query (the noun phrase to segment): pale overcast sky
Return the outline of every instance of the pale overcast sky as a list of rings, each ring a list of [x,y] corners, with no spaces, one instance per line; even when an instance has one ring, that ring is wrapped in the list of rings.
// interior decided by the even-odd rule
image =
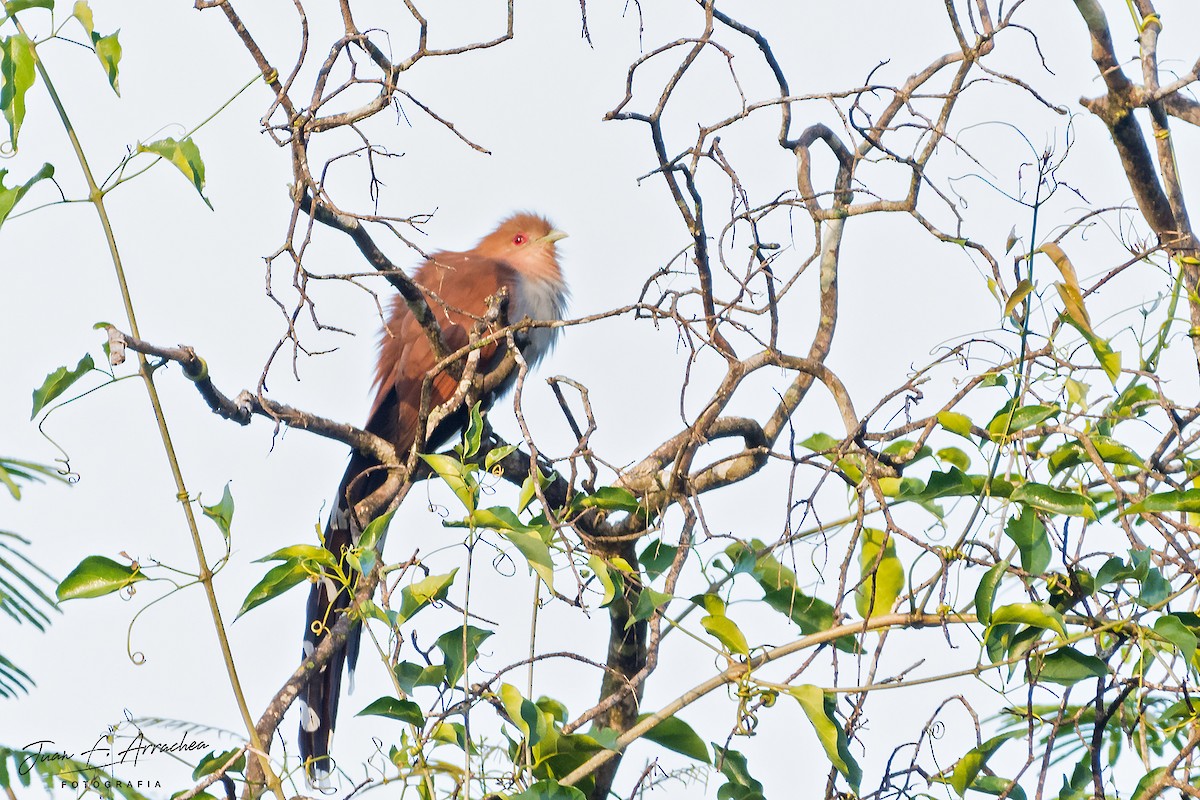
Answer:
[[[637,301],[644,280],[690,242],[673,204],[657,176],[643,125],[601,119],[620,100],[628,66],[641,53],[701,30],[689,3],[643,3],[644,32],[631,3],[588,3],[592,47],[580,38],[579,4],[543,1],[517,4],[517,39],[483,54],[427,61],[403,85],[494,155],[474,153],[410,103],[371,122],[373,139],[402,156],[387,164],[381,214],[435,213],[419,242],[425,250],[468,248],[513,209],[537,210],[571,235],[559,249],[573,296],[569,312],[582,316]],[[109,205],[145,339],[194,345],[226,393],[254,387],[284,321],[264,292],[265,258],[280,246],[290,211],[288,154],[258,130],[270,93],[256,83],[195,136],[205,160],[211,213],[176,171],[163,164],[111,196]],[[0,622],[0,651],[31,672],[38,685],[27,697],[0,702],[0,744],[19,747],[42,739],[81,753],[126,715],[188,720],[236,732],[241,729],[201,591],[193,587],[148,608],[166,584],[142,583],[135,598],[67,602],[46,634]],[[129,379],[52,413],[43,431],[68,453],[77,484],[28,487],[20,504],[0,492],[0,527],[32,538],[31,556],[61,578],[86,554],[129,555],[194,569],[194,558],[142,385]],[[107,175],[129,146],[185,131],[223,105],[256,71],[219,10],[196,12],[185,2],[92,0],[97,31],[121,30],[121,99],[114,98],[90,52],[62,44],[41,51],[98,175]],[[998,327],[1001,314],[979,268],[958,248],[933,242],[908,218],[872,216],[848,224],[841,267],[842,317],[830,364],[867,409],[943,342]],[[28,419],[31,393],[53,369],[101,353],[96,321],[126,324],[103,238],[91,207],[81,202],[10,220],[0,232],[3,455],[50,462],[60,454]],[[229,482],[236,504],[233,560],[216,582],[228,621],[265,568],[251,561],[287,544],[310,540],[346,462],[346,447],[296,431],[274,432],[263,419],[244,429],[210,415],[189,383],[172,367],[157,379],[190,491],[211,504]],[[1100,91],[1082,23],[1066,2],[1027,4],[1018,16],[1039,34],[1048,70],[1041,69],[1030,39],[1013,30],[992,67],[1018,73],[1074,117],[1059,116],[1005,87],[984,87],[954,118],[962,142],[1010,169],[1030,158],[1018,130],[1038,149],[1077,142],[1063,179],[1087,199],[1062,193],[1047,224],[1058,225],[1091,206],[1121,204],[1130,195],[1102,126],[1076,102]],[[728,10],[768,34],[797,94],[858,86],[881,60],[876,82],[897,83],[955,45],[940,3],[859,1],[838,3],[729,2]],[[625,317],[567,332],[538,375],[566,374],[588,384],[600,427],[594,445],[612,464],[630,463],[679,427],[679,385],[687,357],[672,329]],[[322,321],[357,334],[304,331],[306,347],[333,353],[296,361],[297,382],[286,354],[270,373],[269,390],[281,402],[354,424],[364,420],[379,320],[370,295],[346,285],[323,283],[314,289]],[[304,588],[253,611],[229,629],[251,710],[258,712],[299,661]],[[828,768],[798,707],[764,713],[758,737],[736,740],[771,797],[815,796]],[[921,687],[872,701],[863,787],[877,785],[884,751],[914,738],[940,698],[962,691],[1000,708],[977,683]],[[476,569],[498,628],[484,662],[494,668],[523,656],[532,580],[523,563],[491,569],[489,555]],[[32,90],[19,154],[0,163],[19,182],[49,160],[70,197],[81,197],[81,179],[43,88]],[[425,501],[453,508],[446,493],[424,484],[413,491],[393,530],[388,557],[399,561],[419,546],[437,572],[462,562],[456,531],[444,531]],[[780,530],[784,475],[764,480],[751,509],[737,489],[706,501],[715,531],[771,540]],[[793,158],[749,138],[778,125],[768,111],[725,145],[761,195],[795,186]],[[670,133],[681,150],[699,124],[726,116],[735,98],[716,61],[682,88]],[[973,177],[951,182],[969,205],[971,234],[999,252],[1010,226],[1027,231],[1028,214]],[[351,716],[390,687],[380,675],[367,674],[343,706],[334,752],[348,765],[367,757],[375,731],[398,737],[400,724]],[[552,605],[543,611],[538,645],[603,658],[608,616]],[[503,3],[475,1],[430,8],[432,45],[449,46],[503,30]],[[654,709],[712,672],[710,652],[681,645],[648,682],[644,707]],[[290,3],[238,3],[252,32],[283,69],[297,37]],[[532,379],[525,394],[526,414],[543,451],[565,455],[574,441],[546,384]],[[1162,1],[1164,58],[1190,67],[1200,12],[1193,0]],[[305,263],[315,272],[366,271],[346,237],[318,227]],[[939,670],[955,659],[972,665],[974,642],[963,633],[956,652],[933,630],[913,636],[911,649],[884,662],[894,670],[936,651]],[[562,697],[577,714],[594,701],[595,681],[580,689],[571,674],[544,668],[537,693]],[[721,743],[732,722],[732,703],[716,695],[680,714]],[[737,52],[750,99],[769,97],[773,89],[745,42],[723,37]],[[642,743],[629,752],[617,788],[627,791],[648,757],[679,767],[687,760]],[[799,288],[789,331],[806,350],[815,278]],[[802,420],[804,433],[838,428],[831,405],[815,395]],[[1136,52],[1124,2],[1105,3],[1126,57]],[[1199,177],[1195,131],[1182,130],[1176,145],[1192,183]],[[797,105],[797,126],[820,120],[842,129],[827,103]],[[425,644],[458,618],[446,608],[421,621]],[[130,778],[183,780],[160,794],[186,787],[186,774],[156,764]],[[1110,312],[1132,305],[1137,283],[1096,302]],[[707,786],[671,787],[670,797],[714,796],[719,779]],[[378,234],[397,264],[416,265],[418,256]],[[373,2],[362,11],[396,19],[394,50],[407,47],[398,17]],[[966,726],[943,746],[946,764],[962,754]],[[519,438],[510,410],[494,415],[501,435]],[[797,215],[797,258],[810,248],[808,223]],[[313,16],[314,52],[323,56],[328,39]],[[281,259],[274,283],[287,298],[290,274]],[[202,519],[210,555],[219,553],[219,535]],[[370,207],[346,171],[345,196]],[[295,714],[280,727],[294,755]],[[1014,191],[1019,177],[1010,171],[991,179]],[[1076,261],[1087,277],[1113,264]],[[816,581],[823,556],[814,554],[808,581]],[[811,682],[833,680],[823,662]],[[52,199],[44,184],[26,202]],[[132,664],[126,646],[146,659]],[[863,677],[842,673],[843,686]]]

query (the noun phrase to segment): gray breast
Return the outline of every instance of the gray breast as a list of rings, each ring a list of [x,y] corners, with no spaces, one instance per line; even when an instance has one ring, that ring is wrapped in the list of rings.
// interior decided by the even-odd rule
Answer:
[[[565,285],[560,281],[531,279],[517,273],[509,316],[511,322],[517,322],[527,317],[541,321],[554,321],[562,319],[568,295]],[[559,328],[537,328],[530,331],[528,343],[521,352],[531,367],[551,350],[559,332]]]

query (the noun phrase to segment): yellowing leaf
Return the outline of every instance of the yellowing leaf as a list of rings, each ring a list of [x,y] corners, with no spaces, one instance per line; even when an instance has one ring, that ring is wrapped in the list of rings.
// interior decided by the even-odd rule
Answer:
[[[146,144],[139,144],[137,149],[139,153],[143,152],[155,154],[170,162],[191,182],[205,204],[212,210],[211,202],[204,196],[205,180],[205,167],[198,148],[190,136],[180,141],[169,137]]]
[[[122,50],[118,37],[120,32],[115,32],[107,36],[101,36],[93,31],[91,35],[94,49],[105,71],[112,89],[119,97],[120,93],[118,73],[119,62],[122,55]]]
[[[588,565],[602,585],[604,592],[600,607],[607,607],[616,596],[616,584],[610,572],[609,567],[601,557],[597,555],[591,555],[588,559]]]
[[[904,586],[904,570],[896,554],[894,540],[881,530],[866,528],[861,532],[859,561],[862,578],[855,590],[856,610],[864,618],[889,612]]]
[[[87,0],[77,0],[74,5],[72,14],[81,24],[84,28],[90,40],[94,30],[93,14]]]
[[[749,649],[747,641],[744,635],[733,621],[724,616],[709,615],[702,618],[700,623],[705,630],[718,639],[730,652],[742,655],[749,655]]]
[[[18,135],[26,112],[25,95],[35,82],[35,57],[32,42],[23,34],[18,33],[4,39],[0,39],[0,108],[9,125],[12,149],[16,151]]]
[[[958,412],[946,411],[942,411],[937,414],[937,419],[939,423],[944,429],[964,437],[970,437],[972,424],[971,419],[967,416]]]
[[[948,447],[937,450],[936,454],[937,458],[943,462],[956,467],[964,471],[968,470],[971,462],[968,454],[959,448],[955,447]]]
[[[1014,225],[1011,229],[1006,239],[1005,248],[1005,252],[1006,254],[1011,251],[1014,246],[1018,243],[1019,239]]]
[[[1032,291],[1034,287],[1032,282],[1027,279],[1022,279],[1016,286],[1005,305],[1003,315],[1007,317],[1012,314],[1016,308]]]
[[[1048,242],[1036,251],[1047,254],[1052,259],[1062,275],[1065,283],[1076,291],[1081,292],[1077,274],[1070,260],[1061,246],[1053,242]]]
[[[1064,387],[1067,393],[1068,400],[1070,405],[1076,405],[1086,411],[1087,405],[1086,399],[1090,390],[1090,386],[1073,378],[1067,378],[1064,383]]]
[[[1054,285],[1064,304],[1064,311],[1081,329],[1088,333],[1093,333],[1090,318],[1084,304],[1080,291],[1076,288],[1057,281]]]

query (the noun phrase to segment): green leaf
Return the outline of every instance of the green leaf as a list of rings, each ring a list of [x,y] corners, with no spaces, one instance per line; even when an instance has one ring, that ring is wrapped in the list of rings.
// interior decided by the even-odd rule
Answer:
[[[205,168],[198,147],[189,136],[181,141],[168,137],[148,144],[139,144],[137,149],[139,153],[143,152],[157,155],[175,166],[193,186],[207,206],[212,210],[212,204],[204,194],[205,182]]]
[[[972,434],[972,420],[967,416],[958,412],[946,411],[941,411],[936,416],[939,424],[946,430],[964,437],[970,438]]]
[[[747,640],[736,624],[726,616],[709,615],[702,618],[700,622],[705,630],[719,640],[724,647],[731,652],[741,655],[749,655],[749,649]]]
[[[1083,680],[1105,677],[1109,672],[1105,663],[1097,657],[1081,653],[1074,648],[1064,646],[1031,662],[1031,677],[1034,683],[1053,683],[1064,686],[1070,686]]]
[[[716,763],[720,771],[727,778],[727,783],[721,787],[718,793],[719,800],[762,800],[763,785],[749,774],[747,760],[740,752],[712,743]]]
[[[1105,462],[1140,467],[1144,464],[1144,460],[1120,442],[1105,436],[1097,435],[1090,439],[1101,460]],[[1065,444],[1051,454],[1048,463],[1051,473],[1057,473],[1082,463],[1091,464],[1091,460],[1081,443],[1073,441]]]
[[[996,796],[1002,795],[1013,800],[1026,800],[1026,795],[1022,787],[1011,780],[994,775],[980,775],[974,780],[969,788],[973,790]]]
[[[861,778],[861,770],[849,750],[847,738],[844,729],[837,722],[835,716],[836,704],[835,695],[823,693],[819,687],[807,684],[788,689],[788,692],[798,701],[816,732],[819,740],[830,762],[847,781],[854,793],[858,795]]]
[[[956,466],[951,466],[948,471],[931,473],[926,484],[922,487],[917,483],[905,485],[899,494],[898,499],[921,503],[926,503],[946,496],[972,496],[982,490],[982,484],[978,483]]]
[[[860,540],[859,562],[861,578],[855,590],[856,611],[865,618],[889,612],[905,585],[904,569],[896,554],[894,539],[881,530],[864,528]]]
[[[1150,567],[1146,575],[1142,580],[1139,595],[1134,599],[1137,603],[1147,608],[1159,606],[1165,603],[1171,592],[1171,586],[1157,567]]]
[[[1114,583],[1118,583],[1135,576],[1135,570],[1131,567],[1127,566],[1123,560],[1112,555],[1096,573],[1095,582],[1098,587],[1104,587]]]
[[[501,532],[517,531],[524,533],[529,533],[537,530],[537,528],[522,522],[512,509],[504,507],[494,507],[486,509],[478,509],[472,512],[466,520],[469,525],[476,528],[485,528]],[[457,527],[461,523],[452,523]]]
[[[1052,547],[1044,526],[1033,509],[1025,505],[1019,515],[1009,519],[1005,527],[1005,532],[1018,548],[1021,556],[1021,566],[1027,572],[1033,575],[1041,575],[1049,565],[1052,554]]]
[[[935,455],[939,460],[954,467],[956,467],[965,472],[970,466],[971,460],[968,454],[959,448],[955,447],[947,447],[938,450]]]
[[[1109,406],[1103,413],[1102,419],[1097,427],[1098,433],[1106,435],[1110,434],[1115,425],[1125,420],[1143,416],[1152,408],[1158,407],[1160,400],[1158,393],[1152,388],[1146,384],[1134,383],[1127,387]]]
[[[928,457],[932,454],[932,449],[927,446],[922,446],[918,449],[916,441],[901,439],[893,442],[883,449],[883,453],[897,460],[912,463]]]
[[[393,719],[420,727],[424,725],[424,717],[419,706],[410,700],[401,700],[394,697],[384,696],[375,700],[357,714],[355,716],[379,716]]]
[[[1185,663],[1191,663],[1197,647],[1198,641],[1196,634],[1177,616],[1171,615],[1164,615],[1154,622],[1154,632],[1178,649]]]
[[[94,369],[94,363],[90,354],[86,354],[80,360],[74,370],[69,370],[64,365],[48,375],[40,388],[33,392],[33,404],[30,420],[34,419],[48,404],[61,395],[72,385],[89,372]]]
[[[480,645],[488,638],[493,635],[493,631],[481,629],[469,625],[465,625],[446,632],[436,640],[435,645],[443,654],[446,668],[448,682],[453,685],[463,676],[467,665],[476,659]]]
[[[282,594],[296,585],[308,579],[311,571],[305,567],[303,559],[296,558],[287,560],[268,571],[264,576],[248,593],[237,615],[238,619],[250,610]]]
[[[433,729],[430,735],[432,740],[454,745],[465,752],[468,748],[464,725],[457,723],[438,723]],[[474,747],[470,749],[474,753]]]
[[[1103,371],[1115,387],[1121,371],[1121,354],[1113,350],[1110,340],[1104,339],[1096,335],[1090,327],[1090,323],[1081,323],[1072,313],[1064,313],[1064,319],[1077,329],[1088,343]]]
[[[134,583],[147,578],[137,565],[125,565],[103,556],[94,556],[85,557],[57,587],[56,595],[59,601],[73,599],[98,597],[121,590]]]
[[[633,613],[626,624],[626,630],[636,622],[647,620],[654,614],[656,610],[668,603],[673,599],[672,595],[656,591],[648,587],[643,587],[639,594]]]
[[[2,226],[10,214],[16,203],[20,201],[33,185],[42,180],[50,178],[54,175],[54,167],[48,163],[44,163],[40,170],[24,184],[10,188],[4,187],[4,179],[9,172],[5,169],[0,169],[0,226]]]
[[[986,625],[990,625],[992,621],[992,611],[995,595],[1001,581],[1005,575],[1009,565],[1009,561],[1002,561],[990,568],[982,578],[975,594],[975,602],[976,614],[980,622]]]
[[[411,694],[417,686],[441,686],[445,683],[446,668],[442,665],[424,666],[410,662],[402,662],[393,667],[393,672],[400,686],[406,694]]]
[[[1193,513],[1200,512],[1200,489],[1190,489],[1188,490],[1177,490],[1153,494],[1142,500],[1125,507],[1120,513],[1124,515],[1136,513],[1145,513],[1149,514],[1173,512],[1177,511]]]
[[[570,715],[568,709],[564,704],[553,698],[542,696],[536,701],[536,705],[544,712],[550,715],[551,718],[561,724],[566,723]]]
[[[1014,736],[1024,734],[1023,729],[999,735],[970,750],[956,764],[949,779],[949,783],[961,797],[965,794],[966,789],[972,785],[987,761],[1003,743]]]
[[[526,476],[522,483],[516,510],[519,513],[524,511],[536,496],[537,487],[536,482],[537,478],[531,474]]]
[[[617,589],[616,584],[608,566],[599,555],[590,555],[587,563],[603,587],[604,593],[600,607],[607,607],[615,598]]]
[[[5,14],[11,16],[24,10],[31,8],[40,8],[52,10],[54,5],[53,0],[8,0],[4,5]]]
[[[227,543],[230,538],[231,524],[234,508],[234,503],[228,483],[224,487],[222,498],[217,504],[210,506],[200,505],[205,516],[213,520],[220,530]]]
[[[474,511],[476,507],[475,490],[477,486],[473,478],[473,474],[477,468],[473,465],[465,464],[454,457],[442,454],[421,454],[420,456],[445,482],[468,511]]]
[[[993,611],[991,625],[996,626],[1011,623],[1021,623],[1038,628],[1053,630],[1066,639],[1065,624],[1061,614],[1047,603],[1039,602],[1025,602],[1005,605]]]
[[[1008,668],[1008,674],[1010,678],[1016,670],[1016,662],[1025,658],[1043,639],[1046,631],[1038,627],[1025,627],[1019,629],[1008,638],[1006,652],[1002,655],[1010,661]]]
[[[619,487],[599,487],[591,495],[585,496],[579,503],[584,508],[598,508],[608,510],[618,510],[633,513],[637,512],[640,507],[636,497],[629,490]]]
[[[586,800],[586,795],[581,791],[573,786],[563,786],[551,778],[537,782],[522,792],[510,796],[510,800]]]
[[[258,559],[253,563],[263,563],[273,561],[293,561],[298,562],[306,560],[331,571],[336,571],[338,564],[332,553],[323,546],[307,544],[295,544],[280,549]]]
[[[710,763],[708,749],[704,742],[687,723],[677,717],[673,716],[664,719],[643,735],[644,738],[670,750],[706,764]],[[651,715],[643,714],[636,719],[639,723]]]
[[[534,703],[523,697],[517,688],[507,683],[502,683],[498,695],[508,717],[520,730],[522,735],[531,746],[536,745],[549,732],[549,727],[540,708]]]
[[[501,533],[505,538],[517,547],[533,570],[550,589],[554,588],[553,577],[554,567],[549,548],[539,536],[515,531]]]
[[[1058,796],[1058,800],[1073,800],[1091,795],[1089,793],[1085,795],[1085,790],[1090,788],[1092,783],[1091,754],[1085,750],[1073,770],[1069,780],[1064,774],[1062,787]]]
[[[649,581],[653,581],[668,570],[673,563],[678,551],[678,547],[664,543],[659,538],[648,544],[639,556],[639,560],[646,574]]]
[[[432,575],[411,584],[402,589],[400,607],[393,625],[399,625],[410,619],[419,611],[431,603],[444,600],[455,578],[458,568],[456,568],[449,573],[440,575]]]
[[[395,508],[371,520],[363,531],[358,540],[357,547],[365,551],[374,550],[385,537],[395,513]]]
[[[486,454],[485,461],[485,469],[491,471],[495,465],[501,462],[509,455],[518,449],[517,445],[511,444],[495,448],[491,450]],[[531,475],[526,478],[531,479],[535,476]]]
[[[477,402],[469,410],[469,419],[460,444],[456,449],[463,461],[472,460],[479,450],[481,442],[483,427],[481,404]]]
[[[1021,485],[1012,492],[1011,499],[1015,502],[1020,502],[1030,507],[1047,513],[1081,517],[1092,521],[1097,518],[1094,501],[1085,495],[1059,490],[1044,484],[1030,482]]]
[[[32,43],[26,35],[19,33],[0,40],[0,108],[9,126],[12,149],[16,152],[18,136],[26,113],[26,94],[34,83],[36,74],[35,69],[36,58]],[[12,3],[5,3],[7,9]]]
[[[211,751],[202,757],[193,771],[192,776],[192,781],[198,781],[202,778],[217,771],[238,752],[238,748],[222,751]],[[245,768],[245,754],[244,752],[227,772],[243,772]]]
[[[749,571],[755,578],[764,592],[764,601],[772,608],[787,616],[807,635],[834,627],[834,610],[830,604],[818,598],[812,597],[801,591],[795,574],[771,554],[765,544],[756,538],[748,542],[736,542],[725,549],[726,554],[734,563],[736,571]],[[854,636],[849,634],[834,641],[835,647],[846,652],[858,652]],[[754,558],[755,553],[760,552],[764,555]]]
[[[831,458],[836,455],[843,442],[825,433],[816,433],[800,443],[804,447],[819,453],[826,457]],[[842,458],[835,462],[835,466],[842,471],[851,483],[857,484],[863,479],[863,471],[852,456]]]
[[[1152,787],[1156,784],[1160,777],[1167,771],[1167,767],[1157,767],[1147,772],[1139,781],[1131,797],[1131,800],[1149,800]]]
[[[1011,400],[1000,409],[989,423],[987,429],[993,440],[1000,440],[1011,434],[1039,424],[1059,414],[1062,410],[1057,404],[1051,405],[1032,405],[1024,406],[1012,409],[1015,401]]]
[[[405,694],[412,694],[416,686],[416,682],[420,677],[424,669],[422,665],[411,662],[404,661],[396,664],[392,669],[397,682]]]
[[[699,607],[703,608],[709,614],[716,616],[725,616],[727,606],[724,600],[716,593],[711,592],[694,596],[689,600]]]
[[[122,49],[118,39],[119,31],[113,33],[107,36],[101,36],[93,31],[91,37],[94,49],[104,69],[111,87],[118,96],[120,95],[118,74],[119,64],[122,54]],[[203,170],[202,165],[198,188],[202,188],[203,180]]]

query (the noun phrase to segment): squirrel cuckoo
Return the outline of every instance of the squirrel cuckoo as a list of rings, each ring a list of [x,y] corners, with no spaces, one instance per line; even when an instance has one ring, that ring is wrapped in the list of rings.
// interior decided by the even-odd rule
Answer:
[[[522,212],[505,220],[471,251],[435,253],[412,277],[423,292],[448,348],[453,351],[468,344],[470,330],[486,313],[487,300],[503,287],[507,290],[509,319],[559,320],[564,310],[567,292],[556,257],[556,242],[566,236],[539,216]],[[396,297],[383,332],[375,378],[377,392],[365,429],[391,442],[402,459],[416,442],[422,384],[437,362],[426,334],[401,296]],[[360,641],[361,625],[354,625],[343,645],[300,693],[301,716],[300,751],[309,779],[325,777],[333,768],[329,753],[338,705],[343,667],[348,664],[351,689]],[[324,545],[344,564],[344,550],[354,546],[368,520],[357,520],[352,508],[382,484],[386,474],[374,460],[355,451],[341,482],[324,536]],[[338,587],[328,578],[315,581],[310,590],[302,656],[307,659],[350,605],[354,587]],[[521,353],[532,366],[551,348],[557,328],[530,329]],[[467,420],[465,408],[443,420],[426,441],[425,450],[435,450],[461,431]],[[451,399],[458,384],[452,375],[444,372],[432,379],[431,409]],[[482,373],[502,355],[502,344],[485,346],[479,366]],[[516,376],[515,369],[499,390],[483,400],[485,404],[510,387]]]

